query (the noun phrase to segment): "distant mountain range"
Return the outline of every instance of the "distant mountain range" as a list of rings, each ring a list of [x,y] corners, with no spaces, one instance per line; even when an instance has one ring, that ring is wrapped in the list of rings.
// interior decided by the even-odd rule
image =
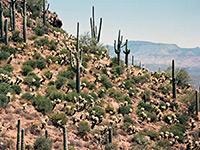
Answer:
[[[132,50],[131,51],[129,57],[129,64],[131,64],[131,56],[134,55],[136,66],[140,62],[144,65],[151,70],[159,70],[164,70],[169,66],[171,66],[171,60],[174,58],[176,67],[185,68],[193,79],[192,83],[194,87],[197,87],[200,83],[199,78],[200,80],[200,47],[192,48],[182,48],[178,46],[175,44],[170,44],[156,43],[144,41],[129,41],[128,47]],[[108,45],[110,52],[111,57],[117,56],[116,55],[114,51],[114,47]],[[124,60],[124,54],[122,51],[121,55],[121,59]]]

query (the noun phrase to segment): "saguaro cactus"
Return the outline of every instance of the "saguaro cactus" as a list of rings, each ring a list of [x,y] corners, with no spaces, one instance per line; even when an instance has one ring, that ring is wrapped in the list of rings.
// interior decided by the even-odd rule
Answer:
[[[23,128],[21,131],[21,150],[25,150],[24,140],[24,136],[25,132]]]
[[[63,144],[64,150],[68,150],[67,142],[67,138],[66,127],[63,127]]]
[[[15,4],[17,0],[11,0],[12,14],[12,30],[15,30],[15,17],[16,19],[15,12]]]
[[[0,23],[1,37],[0,38],[3,39],[4,30],[4,26],[3,15],[3,9],[2,2],[0,2]]]
[[[102,25],[102,18],[100,18],[99,32],[97,34],[97,26],[95,26],[95,17],[94,6],[92,6],[92,17],[90,18],[91,32],[91,38],[94,39],[95,39],[95,44],[97,44],[100,40],[101,31]]]
[[[12,8],[12,2],[10,2],[10,23],[11,31],[13,28],[13,21]]]
[[[9,41],[8,40],[8,20],[6,18],[5,23],[5,43],[7,46]]]
[[[114,46],[115,52],[117,55],[118,65],[120,65],[120,58],[121,48],[125,46],[125,44],[123,45],[122,46],[123,36],[120,35],[121,33],[120,29],[119,31],[118,38],[118,42],[116,46],[116,40],[114,40]]]
[[[20,135],[21,129],[20,131],[21,125],[21,121],[19,117],[18,121],[17,130],[17,150],[20,150]]]
[[[132,54],[132,64],[134,67],[134,56]]]
[[[26,23],[27,25],[26,21],[27,23],[26,18],[26,0],[24,0],[23,3],[23,10],[21,10],[21,14],[23,18],[23,36],[24,42],[25,44],[27,39],[26,34]]]
[[[77,24],[77,37],[76,52],[76,56],[75,54],[76,60],[76,68],[74,67],[72,57],[72,51],[70,51],[70,60],[71,66],[73,70],[76,74],[76,89],[77,93],[81,94],[80,93],[80,68],[82,61],[82,52],[79,48],[79,21]]]
[[[176,99],[176,90],[175,77],[175,64],[173,59],[172,61],[172,86],[173,98]]]
[[[199,102],[198,95],[198,91],[195,92],[196,97],[195,95],[196,101],[196,115],[198,115],[199,109]]]
[[[125,63],[128,68],[128,56],[130,53],[130,49],[128,49],[128,38],[126,41],[126,46],[125,51],[123,51],[125,55]]]
[[[49,8],[50,5],[49,2],[46,9],[46,0],[43,0],[43,24],[46,25],[46,14]]]
[[[46,128],[45,132],[45,136],[48,140],[48,130]]]
[[[112,129],[110,128],[108,129],[109,133],[109,142],[111,145],[112,141]]]

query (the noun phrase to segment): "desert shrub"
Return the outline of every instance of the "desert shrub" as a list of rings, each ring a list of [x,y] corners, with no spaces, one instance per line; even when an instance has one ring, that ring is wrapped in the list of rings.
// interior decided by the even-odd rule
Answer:
[[[100,82],[104,85],[106,89],[114,87],[113,86],[111,82],[110,82],[106,75],[102,75],[101,77],[101,81]]]
[[[8,52],[2,51],[0,51],[0,61],[3,60],[7,60],[9,56],[10,56]]]
[[[129,89],[134,87],[134,82],[131,80],[125,80],[125,85],[126,89]]]
[[[48,39],[46,38],[41,38],[39,39],[34,41],[35,48],[36,47],[45,46],[43,45],[49,46],[49,44],[50,44]]]
[[[64,97],[63,93],[59,92],[56,90],[57,91],[52,91],[49,96],[49,99],[52,100],[58,99],[62,100]]]
[[[24,93],[22,96],[23,99],[29,100],[33,100],[34,98],[34,96],[32,94],[28,93]]]
[[[76,88],[76,84],[73,80],[69,79],[67,84],[68,88],[71,88],[72,90]]]
[[[78,124],[78,128],[79,134],[83,136],[84,135],[85,135],[90,132],[90,128],[88,122],[84,121],[80,121]]]
[[[179,119],[179,123],[184,125],[188,125],[187,122],[189,119],[189,117],[187,113],[180,114],[177,113],[175,114],[177,119],[178,121]]]
[[[57,127],[60,126],[66,125],[66,124],[68,120],[68,119],[66,115],[67,114],[59,113],[54,113],[51,117],[51,118],[53,125]]]
[[[143,117],[142,112],[143,112],[148,116],[146,117],[151,119],[151,122],[156,122],[157,121],[157,117],[155,112],[151,111],[150,112],[144,111],[140,110],[142,109],[137,109],[136,112],[137,113],[139,117]]]
[[[28,85],[30,87],[35,86],[37,88],[41,87],[40,86],[40,78],[35,75],[35,73],[30,72],[24,80],[24,84]]]
[[[133,121],[130,117],[126,116],[124,116],[124,122],[133,123]]]
[[[139,84],[143,85],[143,84],[148,82],[150,78],[150,75],[148,74],[146,74],[142,76],[132,76],[132,82],[136,83],[137,84],[141,83]]]
[[[2,94],[0,94],[0,107],[5,108],[9,102],[9,101],[6,95]]]
[[[56,50],[57,45],[56,41],[52,40],[51,39],[50,46],[50,50]]]
[[[96,87],[93,83],[89,82],[85,79],[84,80],[83,78],[82,83],[85,83],[87,88],[91,90],[96,89]]]
[[[9,77],[13,77],[12,76],[8,71],[0,69],[0,74],[8,75]]]
[[[94,115],[100,118],[101,114],[105,119],[106,114],[104,109],[99,106],[95,106],[89,109],[89,113],[92,114],[92,111],[95,111],[95,114]]]
[[[118,146],[118,144],[114,142],[106,144],[105,149],[106,150],[117,150]]]
[[[119,75],[123,74],[124,67],[120,66],[116,66],[115,68],[114,66],[113,73],[115,75]]]
[[[165,84],[163,85],[164,84],[160,85],[158,89],[162,91],[163,94],[168,94],[172,89],[171,84]]]
[[[74,102],[74,97],[78,98],[78,94],[77,94],[76,90],[71,91],[73,92],[68,92],[65,98],[66,100],[70,102]]]
[[[10,10],[8,9],[4,9],[3,14],[3,16],[7,18],[8,17],[10,17]]]
[[[48,86],[45,90],[46,94],[46,96],[50,96],[50,95],[53,91],[57,91],[57,89],[52,85]]]
[[[42,10],[42,1],[40,0],[27,0],[27,11],[33,12],[32,13],[30,17],[34,19],[36,19],[39,15],[40,17],[40,14]]]
[[[44,31],[40,28],[34,28],[35,34],[38,36],[43,36],[44,35]]]
[[[83,55],[82,60],[86,62],[89,62],[90,61],[92,57],[89,55]]]
[[[37,59],[42,59],[42,57],[40,53],[36,52],[35,52],[33,56],[34,59],[39,60]]]
[[[52,72],[48,71],[47,70],[44,74],[44,75],[47,79],[51,79],[53,74]]]
[[[140,145],[144,147],[148,145],[146,144],[149,144],[149,141],[146,137],[146,136],[138,134],[135,134],[133,138],[133,141]]]
[[[151,140],[157,140],[159,136],[159,132],[153,131],[155,130],[147,129],[149,130],[143,129],[145,130],[138,132],[142,135],[149,136]]]
[[[32,35],[27,39],[31,40],[35,40],[39,37],[38,36],[34,34]]]
[[[56,88],[59,89],[66,83],[66,78],[61,76],[57,76],[57,80],[55,82]]]
[[[23,65],[21,69],[22,69],[22,75],[27,76],[28,73],[32,71],[32,67],[28,65]]]
[[[114,112],[115,110],[113,109],[115,108],[109,105],[107,105],[107,107],[105,109],[106,113]]]
[[[129,110],[134,108],[130,105],[126,105],[128,106],[120,106],[118,110],[118,114],[119,113],[123,115],[128,114],[132,111]]]
[[[4,70],[8,72],[12,72],[13,71],[13,67],[9,64],[5,64],[3,67]]]
[[[24,63],[22,64],[25,65],[30,66],[34,69],[36,66],[36,62],[33,60],[29,60]]]
[[[44,59],[38,59],[37,61],[36,59],[36,64],[37,68],[41,70],[45,68],[46,68],[46,61],[45,63]]]
[[[145,90],[141,93],[141,97],[146,103],[146,101],[150,101],[150,91],[149,90]]]
[[[41,136],[39,136],[34,143],[34,149],[37,150],[51,150],[52,148],[53,139],[52,141],[51,139]]]
[[[10,54],[15,54],[16,52],[16,50],[14,48],[10,47],[7,45],[3,44],[1,47],[1,51],[4,52],[6,52]]]
[[[105,88],[100,88],[98,92],[98,96],[99,98],[103,98],[104,96],[107,92]]]
[[[93,92],[90,93],[90,94],[94,100],[97,100],[98,98],[98,96]]]
[[[150,104],[147,104],[141,101],[138,103],[138,107],[139,109],[143,108],[147,111],[149,112],[152,111],[153,108],[152,107]]]
[[[123,97],[123,101],[126,101],[130,104],[132,104],[132,102],[130,98],[131,97],[125,96]]]
[[[164,148],[166,148],[170,146],[169,140],[159,140],[161,141],[157,141],[156,144],[158,146]]]
[[[22,90],[20,86],[15,84],[13,85],[11,86],[13,87],[11,87],[14,93],[19,95],[20,94]]]
[[[31,28],[32,28],[33,24],[31,19],[29,18],[31,17],[27,17],[27,26]]]
[[[9,85],[10,84],[8,84],[4,82],[0,83],[0,94],[4,94],[5,96],[8,92],[12,92],[12,91]]]
[[[39,94],[34,98],[33,103],[33,105],[37,111],[44,113],[44,114],[49,113],[52,111],[52,105],[50,100],[44,96],[43,96]]]
[[[124,131],[127,131],[131,124],[130,122],[124,122],[122,128]]]
[[[172,110],[175,106],[176,109],[178,109],[178,103],[174,102],[170,102],[170,106]]]
[[[23,40],[20,36],[19,38],[20,31],[16,30],[12,32],[12,35],[11,39],[15,42],[22,42]]]
[[[61,76],[69,79],[73,79],[75,75],[75,73],[70,69],[67,70],[69,71],[60,71],[58,75],[59,76]]]

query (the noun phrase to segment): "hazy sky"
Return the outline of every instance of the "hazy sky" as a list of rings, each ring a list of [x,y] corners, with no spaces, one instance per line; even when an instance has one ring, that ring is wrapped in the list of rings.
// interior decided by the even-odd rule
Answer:
[[[188,48],[200,46],[200,0],[48,0],[50,4],[50,10],[57,13],[64,23],[63,28],[69,33],[75,35],[76,31],[76,23],[80,21],[80,30],[81,34],[90,31],[89,19],[91,16],[91,7],[95,5],[95,10],[96,24],[99,24],[99,18],[103,16],[103,24],[102,31],[101,42],[105,44],[113,44],[114,39],[117,39],[118,31],[120,28],[124,38],[131,40],[137,40],[150,41],[160,43],[173,43],[178,45],[181,47],[188,47]]]

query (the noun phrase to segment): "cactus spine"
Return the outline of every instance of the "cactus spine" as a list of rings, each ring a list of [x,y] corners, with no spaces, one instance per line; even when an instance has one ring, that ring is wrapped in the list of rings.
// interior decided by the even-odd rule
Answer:
[[[46,9],[46,0],[43,0],[43,24],[46,25],[46,14],[48,10],[50,5],[48,4]]]
[[[24,141],[24,134],[25,132],[23,128],[21,131],[21,150],[25,150]]]
[[[70,51],[70,60],[71,66],[73,70],[76,74],[76,90],[79,95],[80,93],[80,68],[82,61],[82,52],[79,48],[79,21],[77,24],[77,37],[76,52],[76,56],[75,54],[76,60],[76,68],[74,67],[72,57],[72,51]]]
[[[12,30],[15,30],[15,17],[16,19],[15,12],[15,4],[17,0],[11,0],[12,14]]]
[[[17,150],[20,150],[20,133],[21,129],[20,131],[21,124],[21,121],[19,117],[18,121],[17,130]]]
[[[95,39],[95,46],[100,40],[101,31],[102,25],[102,18],[100,18],[99,32],[97,34],[97,26],[95,26],[95,17],[94,6],[92,6],[92,17],[90,19],[91,33],[91,38],[94,39]]]
[[[63,144],[64,150],[68,150],[67,141],[66,127],[63,127]]]
[[[48,140],[48,130],[46,128],[45,132],[45,136]]]
[[[0,38],[3,39],[4,30],[4,26],[3,15],[3,9],[2,2],[0,2],[0,23],[1,37]]]
[[[5,44],[8,45],[8,20],[6,18],[5,23]]]
[[[27,23],[26,18],[26,0],[24,0],[23,3],[23,12],[21,9],[21,14],[23,18],[23,36],[24,42],[25,44],[27,39],[26,34],[26,21]]]
[[[172,86],[173,98],[176,99],[176,90],[175,77],[175,64],[173,59],[172,61]]]
[[[118,43],[116,46],[116,40],[114,40],[114,45],[115,53],[117,54],[118,64],[119,66],[120,64],[120,58],[121,48],[125,46],[125,44],[123,45],[122,46],[123,36],[120,35],[121,31],[119,29],[118,39]]]
[[[198,92],[196,91],[195,93],[196,97],[195,95],[196,101],[196,115],[198,115],[199,109],[199,105]]]
[[[130,49],[128,49],[128,38],[126,41],[126,46],[125,51],[123,51],[125,55],[125,63],[128,68],[128,56],[130,53]]]
[[[134,67],[134,56],[132,56],[132,64]]]

